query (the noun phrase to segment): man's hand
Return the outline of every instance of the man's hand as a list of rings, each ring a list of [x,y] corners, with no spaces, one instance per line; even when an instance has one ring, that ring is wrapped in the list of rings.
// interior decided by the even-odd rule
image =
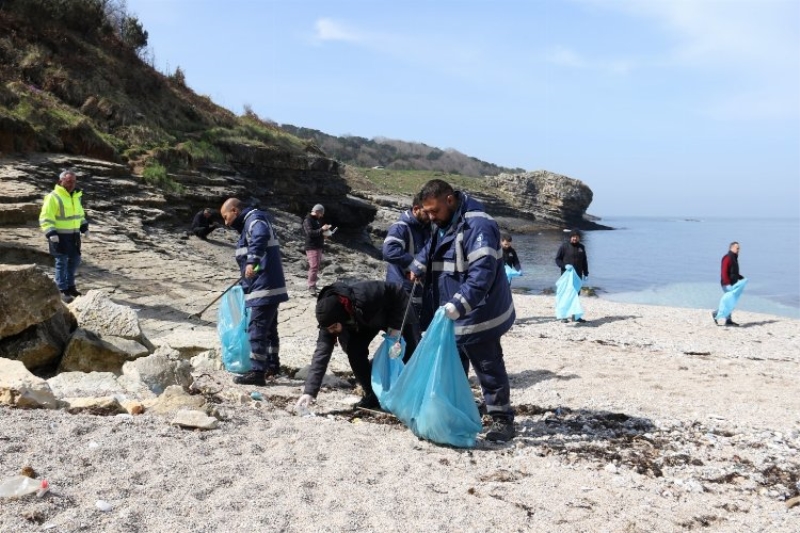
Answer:
[[[326,231],[330,229],[331,227],[331,225],[330,224],[326,224],[320,227],[322,231]]]
[[[245,270],[245,278],[250,279],[256,276],[256,270],[252,264],[247,264]]]
[[[308,409],[314,401],[314,397],[308,394],[303,394],[298,400],[295,405],[297,409]]]
[[[398,340],[390,347],[389,352],[389,357],[393,359],[397,358],[401,355],[403,347],[402,346],[401,342]]]
[[[89,235],[89,230],[87,230],[81,234],[82,239],[88,239]]]
[[[444,307],[445,313],[448,318],[452,320],[458,319],[460,315],[459,311],[453,303],[447,303]]]
[[[56,234],[49,236],[48,239],[51,243],[58,244],[59,242],[59,236]]]

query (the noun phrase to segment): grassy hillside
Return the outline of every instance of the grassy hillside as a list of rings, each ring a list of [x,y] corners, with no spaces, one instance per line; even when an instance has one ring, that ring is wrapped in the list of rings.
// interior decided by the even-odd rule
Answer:
[[[308,128],[283,124],[282,129],[315,145],[331,157],[353,166],[364,168],[380,167],[392,170],[425,170],[443,173],[476,177],[490,175],[496,175],[503,172],[522,172],[523,169],[506,168],[471,157],[452,149],[442,149],[418,143],[382,138],[368,139],[356,136],[338,137]]]

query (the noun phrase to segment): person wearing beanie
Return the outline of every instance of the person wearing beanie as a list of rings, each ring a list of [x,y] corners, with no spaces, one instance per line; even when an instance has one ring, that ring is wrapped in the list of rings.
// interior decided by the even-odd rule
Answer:
[[[319,269],[322,261],[324,244],[326,233],[332,227],[328,224],[322,224],[322,220],[325,210],[321,204],[315,204],[303,222],[303,230],[305,234],[305,250],[308,262],[308,271],[307,284],[310,295],[317,296],[317,282]]]
[[[567,265],[572,265],[575,272],[581,279],[585,287],[589,275],[588,266],[588,259],[584,245],[580,242],[581,238],[580,234],[578,230],[571,230],[568,241],[561,244],[557,252],[555,260],[556,264],[560,267],[562,276],[564,274]],[[586,322],[583,318],[573,318],[575,322]],[[564,322],[568,322],[568,319],[563,319]]]
[[[297,406],[307,408],[317,397],[334,348],[338,341],[347,356],[356,380],[365,393],[363,397],[355,406],[372,409],[380,408],[379,401],[371,388],[371,362],[369,358],[369,344],[383,330],[391,337],[399,338],[401,327],[406,346],[404,362],[409,360],[420,340],[414,325],[418,322],[412,311],[403,319],[409,307],[409,296],[402,286],[382,281],[362,281],[357,282],[337,282],[322,289],[319,294],[316,306],[316,317],[319,327],[317,343],[305,383],[302,395],[297,402]]]

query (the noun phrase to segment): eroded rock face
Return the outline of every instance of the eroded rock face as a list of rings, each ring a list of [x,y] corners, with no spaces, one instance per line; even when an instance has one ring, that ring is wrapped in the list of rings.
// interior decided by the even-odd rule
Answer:
[[[23,363],[27,369],[33,371],[44,368],[52,367],[58,364],[72,332],[76,327],[75,317],[62,305],[53,316],[38,324],[31,326],[20,333],[0,340],[0,357],[17,360]]]
[[[508,205],[523,212],[533,216],[538,220],[553,226],[567,226],[585,228],[592,224],[582,218],[594,198],[590,188],[580,180],[542,170],[518,174],[503,174],[489,179]]]

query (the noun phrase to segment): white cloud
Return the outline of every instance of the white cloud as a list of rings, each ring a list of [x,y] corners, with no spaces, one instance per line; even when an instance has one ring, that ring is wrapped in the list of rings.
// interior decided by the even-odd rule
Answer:
[[[347,27],[343,24],[337,21],[327,18],[320,18],[315,23],[315,38],[320,41],[333,41],[360,42],[364,41],[365,36]]]
[[[563,67],[597,71],[610,74],[626,74],[635,68],[636,64],[630,60],[617,59],[613,60],[606,60],[588,59],[582,56],[573,50],[563,46],[555,46],[544,54],[544,60],[555,65]]]

